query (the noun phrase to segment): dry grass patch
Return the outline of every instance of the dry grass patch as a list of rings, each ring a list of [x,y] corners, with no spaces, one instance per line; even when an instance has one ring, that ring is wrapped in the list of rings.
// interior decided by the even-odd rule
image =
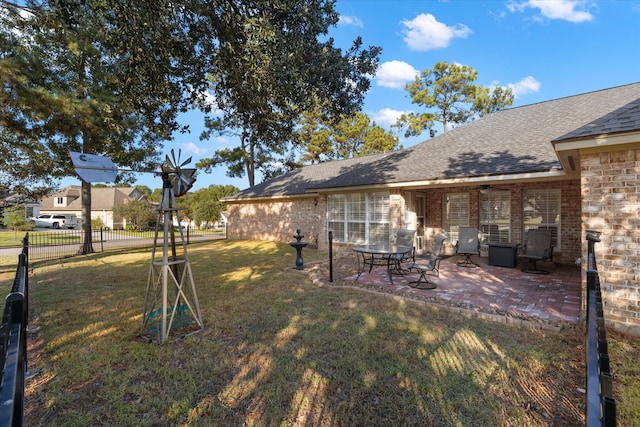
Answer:
[[[183,425],[294,426],[414,425],[461,426],[465,425],[522,426],[583,425],[583,338],[538,330],[529,330],[465,317],[416,302],[343,287],[315,286],[307,276],[287,268],[295,265],[295,253],[288,245],[261,242],[217,241],[189,246],[192,267],[206,330],[165,345],[145,343],[139,336],[150,252],[80,257],[36,268],[31,280],[32,312],[37,333],[32,335],[30,367],[39,367],[43,373],[28,383],[26,425]],[[327,255],[306,249],[305,263]]]

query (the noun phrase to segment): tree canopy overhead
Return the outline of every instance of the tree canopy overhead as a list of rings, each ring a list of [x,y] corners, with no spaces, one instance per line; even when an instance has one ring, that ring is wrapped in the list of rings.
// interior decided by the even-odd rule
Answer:
[[[180,113],[194,107],[223,112],[214,122],[216,131],[232,130],[241,134],[241,151],[231,153],[253,184],[254,168],[272,165],[286,151],[297,116],[317,99],[324,101],[331,112],[353,112],[361,103],[369,84],[368,76],[376,69],[379,48],[363,49],[359,39],[344,53],[326,33],[339,19],[332,0],[185,0],[177,3],[164,0],[27,0],[19,5],[0,0],[0,70],[4,85],[0,93],[1,183],[10,191],[29,189],[41,182],[43,191],[55,184],[54,179],[75,175],[67,152],[78,151],[109,156],[116,164],[134,169],[156,168],[161,160],[159,156],[163,141],[171,140],[174,131],[184,131],[177,118]],[[90,217],[90,184],[82,182],[83,216]],[[228,160],[223,156],[203,165],[210,166]],[[214,95],[215,104],[207,103],[207,91]],[[88,237],[83,252],[93,251]],[[230,161],[231,175],[237,170]]]
[[[173,132],[178,129],[177,115],[188,108],[190,87],[199,87],[197,76],[204,82],[204,68],[198,65],[193,43],[185,34],[184,27],[187,20],[179,7],[169,2],[94,0],[79,2],[63,0],[27,1],[20,5],[5,2],[1,4],[0,64],[4,85],[0,100],[3,113],[0,122],[4,160],[9,174],[2,177],[11,182],[16,178],[29,182],[50,183],[52,179],[75,175],[68,151],[84,152],[109,156],[117,164],[139,170],[155,166],[159,160],[158,153],[161,142],[170,139]],[[91,184],[82,182],[82,218],[91,218]],[[90,220],[82,223],[86,234],[80,253],[93,252],[90,234]]]
[[[466,123],[476,117],[480,117],[502,109],[512,104],[514,96],[511,89],[499,87],[492,89],[476,84],[477,76],[477,71],[468,66],[443,62],[437,62],[433,69],[423,70],[419,76],[405,87],[414,104],[427,108],[426,112],[403,114],[399,119],[395,126],[405,129],[405,137],[418,136],[425,130],[429,130],[430,136],[434,136],[436,132],[434,128],[436,122],[442,123],[443,132],[447,132],[450,125],[458,125]]]
[[[334,40],[328,36],[329,28],[337,23],[339,17],[332,0],[274,0],[267,9],[259,7],[262,2],[225,2],[216,13],[219,24],[225,31],[219,33],[217,54],[211,59],[210,81],[215,100],[215,115],[208,118],[202,139],[207,139],[213,134],[231,134],[239,136],[240,146],[233,149],[217,150],[212,158],[198,162],[198,167],[211,168],[225,163],[228,168],[227,175],[231,177],[248,176],[249,186],[254,186],[256,170],[267,172],[277,163],[290,162],[291,144],[297,122],[303,112],[322,106],[326,115],[350,114],[358,110],[370,85],[370,76],[374,74],[377,67],[380,48],[374,46],[364,50],[362,40],[358,37],[349,49],[344,51],[334,45]]]

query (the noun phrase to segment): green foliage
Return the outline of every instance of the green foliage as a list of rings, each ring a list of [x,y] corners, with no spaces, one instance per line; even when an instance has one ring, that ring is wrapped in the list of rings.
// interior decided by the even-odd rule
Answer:
[[[3,223],[7,226],[15,230],[20,229],[25,229],[27,222],[25,215],[25,210],[23,206],[15,205],[8,208],[3,211]]]
[[[365,114],[361,112],[357,112],[351,115],[343,115],[337,122],[325,119],[318,110],[304,113],[300,127],[296,134],[298,143],[304,153],[301,157],[302,162],[318,163],[327,160],[348,158],[375,153],[391,151],[399,149],[398,139],[391,131],[386,131],[374,122]]]
[[[91,228],[94,229],[100,229],[105,227],[105,225],[101,217],[93,217],[91,220]]]
[[[291,142],[296,124],[302,111],[313,109],[318,104],[324,105],[332,115],[349,114],[358,109],[370,85],[369,77],[376,71],[380,48],[363,49],[362,40],[357,38],[350,49],[344,52],[333,44],[333,39],[326,36],[330,27],[337,24],[339,17],[333,1],[315,0],[305,2],[302,8],[298,0],[276,0],[269,3],[268,8],[258,7],[250,2],[229,2],[221,4],[217,12],[218,26],[225,29],[218,33],[218,51],[212,59],[210,81],[216,101],[216,117],[206,120],[207,129],[200,137],[205,140],[213,135],[233,134],[240,138],[240,148],[218,150],[211,158],[200,161],[197,167],[207,170],[220,165],[228,166],[227,175],[231,177],[247,176],[251,187],[255,184],[255,172],[259,170],[270,177],[281,168],[276,164],[295,166],[291,154]]]
[[[135,187],[144,195],[148,198],[152,193],[152,192],[151,188],[145,185],[136,185]]]
[[[114,215],[120,216],[126,219],[127,223],[127,228],[138,230],[145,230],[149,229],[151,225],[157,218],[157,209],[149,202],[142,200],[129,200],[128,202],[114,206]]]
[[[334,139],[337,158],[346,158],[375,153],[380,152],[392,151],[398,148],[398,138],[394,136],[391,132],[386,132],[379,126],[375,122],[371,122],[368,116],[361,112],[357,112],[353,115],[349,116],[342,116],[335,129]]]
[[[206,81],[204,63],[197,61],[197,37],[189,30],[191,10],[173,3],[134,0],[126,2],[95,0],[83,2],[69,2],[65,0],[51,0],[46,2],[26,1],[26,8],[2,2],[0,14],[3,20],[0,32],[0,69],[3,73],[5,88],[0,94],[3,113],[0,117],[0,131],[5,138],[0,159],[1,169],[19,185],[12,184],[12,191],[22,191],[28,183],[41,182],[49,186],[54,179],[75,175],[68,151],[81,151],[109,156],[116,164],[134,169],[147,169],[156,166],[161,142],[172,138],[172,134],[180,129],[176,117],[191,105],[191,97],[185,95],[203,88]],[[82,202],[83,217],[91,217],[90,185],[83,183]],[[86,233],[82,253],[92,252],[90,235]],[[88,232],[91,223],[85,222],[83,226]],[[121,174],[121,179],[126,180],[127,174]]]
[[[227,207],[226,203],[219,200],[222,198],[236,193],[240,190],[232,185],[210,185],[209,187],[198,190],[178,199],[179,206],[184,209],[181,213],[181,217],[193,220],[197,226],[201,226],[205,224],[210,225],[220,220],[221,214]]]
[[[442,62],[437,62],[432,70],[424,70],[413,82],[406,85],[406,89],[411,97],[413,103],[430,110],[425,112],[404,114],[400,117],[395,126],[405,129],[405,137],[420,135],[425,130],[429,130],[431,138],[436,134],[434,126],[437,121],[442,124],[444,133],[448,130],[449,124],[460,125],[468,122],[475,117],[480,117],[502,109],[512,104],[513,100],[512,90],[498,87],[492,90],[474,83],[477,79],[477,71],[467,66]]]
[[[155,203],[159,203],[161,199],[163,190],[160,188],[155,188],[147,197],[147,199],[151,202]]]

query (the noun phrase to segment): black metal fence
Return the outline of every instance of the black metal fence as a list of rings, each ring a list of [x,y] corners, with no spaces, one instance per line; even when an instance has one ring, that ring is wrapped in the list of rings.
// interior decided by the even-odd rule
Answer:
[[[19,261],[12,289],[5,299],[5,306],[0,329],[0,364],[2,371],[0,386],[0,427],[11,426],[22,426],[24,417],[24,395],[25,377],[27,370],[27,340],[28,310],[28,272],[29,238],[28,233],[23,240],[23,247],[19,257]]]
[[[49,231],[30,231],[29,245],[30,258],[32,262],[70,257],[77,254],[84,240],[85,232],[81,230],[54,230]],[[109,250],[126,248],[137,249],[153,246],[155,230],[142,231],[136,230],[110,230],[102,228],[91,230],[91,238],[95,252],[104,252]],[[194,241],[217,239],[226,237],[226,229],[205,229],[186,227],[183,231],[188,244]]]
[[[586,423],[587,427],[603,426],[610,427],[616,426],[616,403],[612,391],[612,378],[610,367],[601,290],[594,249],[594,243],[600,242],[599,233],[592,231],[587,231],[588,249],[586,319],[587,324],[586,337]]]

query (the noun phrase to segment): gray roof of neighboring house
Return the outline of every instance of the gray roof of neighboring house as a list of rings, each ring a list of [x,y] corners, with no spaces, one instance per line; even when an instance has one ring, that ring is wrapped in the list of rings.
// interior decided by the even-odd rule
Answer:
[[[91,203],[93,211],[104,210],[112,210],[115,205],[121,204],[130,199],[130,195],[137,189],[133,187],[95,187],[91,189]],[[81,211],[82,207],[81,203],[80,190],[80,186],[68,186],[46,198],[42,202],[41,211]],[[54,206],[54,197],[68,196],[69,200],[66,206]]]
[[[228,199],[300,195],[313,190],[397,183],[408,183],[429,180],[543,172],[562,168],[552,143],[555,139],[571,137],[575,131],[583,136],[587,131],[595,134],[612,131],[627,131],[640,129],[640,82],[500,111],[482,118],[411,147],[398,151],[312,165],[298,169],[237,193]]]

